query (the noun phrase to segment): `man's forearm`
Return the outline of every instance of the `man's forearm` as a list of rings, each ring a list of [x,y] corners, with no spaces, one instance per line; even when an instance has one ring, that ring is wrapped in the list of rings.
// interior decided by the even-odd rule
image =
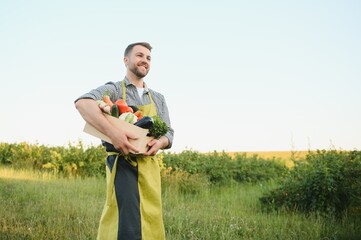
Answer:
[[[91,99],[79,99],[75,104],[76,107],[79,112],[85,121],[107,136],[109,137],[112,132],[112,127],[113,127],[105,117],[100,109],[97,104],[95,100]]]

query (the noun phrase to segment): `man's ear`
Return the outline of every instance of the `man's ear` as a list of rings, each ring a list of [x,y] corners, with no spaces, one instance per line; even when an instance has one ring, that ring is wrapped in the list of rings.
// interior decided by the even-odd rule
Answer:
[[[127,66],[129,62],[129,58],[128,57],[125,57],[124,56],[123,61],[125,65],[126,66]]]

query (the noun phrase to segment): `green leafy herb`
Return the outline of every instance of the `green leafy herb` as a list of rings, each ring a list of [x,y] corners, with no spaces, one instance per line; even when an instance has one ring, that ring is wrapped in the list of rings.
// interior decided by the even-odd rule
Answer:
[[[149,135],[154,137],[154,138],[158,139],[162,136],[166,134],[168,130],[168,126],[157,116],[155,116],[154,118],[153,116],[154,124],[153,122],[153,127],[149,129]]]

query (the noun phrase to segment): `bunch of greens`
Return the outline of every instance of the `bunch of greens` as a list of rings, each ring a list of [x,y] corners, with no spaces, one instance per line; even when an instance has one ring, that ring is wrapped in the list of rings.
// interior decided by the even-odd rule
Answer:
[[[167,133],[168,129],[167,125],[157,116],[154,116],[153,119],[153,125],[149,130],[149,135],[157,139],[159,139],[159,138]]]

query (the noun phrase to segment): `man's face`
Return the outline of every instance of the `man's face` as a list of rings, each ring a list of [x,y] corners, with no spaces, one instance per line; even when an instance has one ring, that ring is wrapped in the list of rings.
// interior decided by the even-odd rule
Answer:
[[[150,52],[147,48],[140,45],[135,45],[132,50],[124,59],[125,64],[129,70],[139,78],[144,78],[148,73],[150,69],[150,65],[151,59]]]

